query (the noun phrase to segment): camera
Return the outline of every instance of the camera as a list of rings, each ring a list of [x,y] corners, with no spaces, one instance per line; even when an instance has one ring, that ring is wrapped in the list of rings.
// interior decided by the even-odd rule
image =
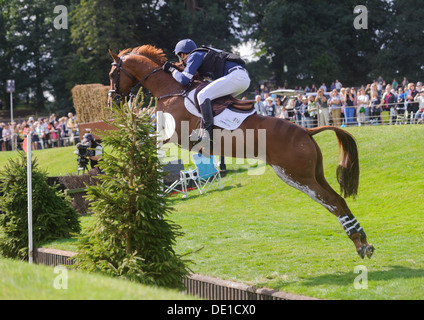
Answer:
[[[77,143],[76,147],[77,149],[77,150],[73,152],[80,157],[85,157],[92,156],[93,154],[93,150],[89,150],[88,148],[90,148],[90,143],[88,142],[86,143]]]
[[[78,164],[78,174],[81,170],[83,173],[87,170],[88,172],[87,164],[88,166],[89,161],[88,157],[94,155],[94,151],[89,149],[90,148],[90,144],[91,143],[88,142],[84,143],[78,143],[76,146],[77,150],[73,152],[78,156],[77,160]]]

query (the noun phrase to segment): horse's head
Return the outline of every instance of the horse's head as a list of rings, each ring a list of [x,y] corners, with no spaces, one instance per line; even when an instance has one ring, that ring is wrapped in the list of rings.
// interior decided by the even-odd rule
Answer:
[[[122,62],[120,58],[114,53],[109,49],[109,53],[113,59],[112,66],[112,67],[109,73],[110,85],[110,89],[108,93],[109,100],[109,105],[111,104],[112,100],[117,103],[122,100],[123,96],[122,92],[121,92],[119,87],[120,81],[120,67],[118,67],[120,61]]]
[[[109,99],[109,104],[112,100],[117,103],[121,102],[126,97],[131,97],[136,95],[141,84],[152,74],[162,70],[161,65],[155,63],[149,59],[152,64],[145,68],[142,73],[138,74],[135,69],[135,64],[131,65],[130,56],[135,55],[141,56],[140,51],[132,52],[128,49],[118,55],[114,54],[110,49],[109,52],[113,60],[111,69],[109,73],[110,82]]]
[[[138,82],[136,78],[123,68],[123,60],[124,56],[118,56],[109,49],[109,52],[113,60],[111,69],[109,73],[110,84],[109,97],[109,104],[112,100],[118,103],[126,97],[130,95],[131,88]]]

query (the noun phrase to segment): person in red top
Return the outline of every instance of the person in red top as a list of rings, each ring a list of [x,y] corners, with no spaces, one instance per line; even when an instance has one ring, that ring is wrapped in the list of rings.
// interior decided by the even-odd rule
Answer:
[[[59,146],[58,141],[58,131],[56,127],[58,126],[58,122],[54,120],[53,125],[50,122],[50,129],[49,127],[50,132],[51,144],[53,148],[57,147]]]
[[[389,83],[387,86],[386,84],[385,92],[382,97],[383,103],[383,107],[382,105],[383,110],[390,110],[390,117],[389,115],[390,124],[394,124],[396,120],[396,114],[395,110],[396,106],[397,98],[395,94],[391,92],[392,87]]]

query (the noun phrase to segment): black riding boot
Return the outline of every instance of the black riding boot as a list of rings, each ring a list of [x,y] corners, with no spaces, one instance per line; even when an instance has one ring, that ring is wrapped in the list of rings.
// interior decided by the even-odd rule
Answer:
[[[200,106],[201,112],[203,117],[203,121],[205,130],[209,133],[210,147],[210,153],[212,153],[213,139],[213,125],[214,125],[212,108],[211,101],[210,99],[206,99]]]
[[[204,126],[205,130],[209,133],[209,137],[212,142],[213,138],[213,124],[214,126],[213,117],[212,108],[210,99],[206,99],[200,106],[200,108],[202,113]]]

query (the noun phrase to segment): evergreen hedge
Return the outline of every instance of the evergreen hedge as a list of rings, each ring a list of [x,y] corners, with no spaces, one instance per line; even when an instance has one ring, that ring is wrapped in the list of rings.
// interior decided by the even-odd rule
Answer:
[[[10,258],[28,259],[28,226],[27,179],[27,158],[26,153],[21,152],[19,158],[15,159],[10,159],[4,169],[0,171],[0,191],[2,195],[0,199],[0,255]],[[71,237],[73,233],[80,233],[79,214],[72,208],[70,198],[66,196],[59,190],[57,185],[49,186],[47,183],[47,172],[43,171],[38,168],[37,159],[32,159],[32,194],[33,238],[34,248],[47,241]]]

